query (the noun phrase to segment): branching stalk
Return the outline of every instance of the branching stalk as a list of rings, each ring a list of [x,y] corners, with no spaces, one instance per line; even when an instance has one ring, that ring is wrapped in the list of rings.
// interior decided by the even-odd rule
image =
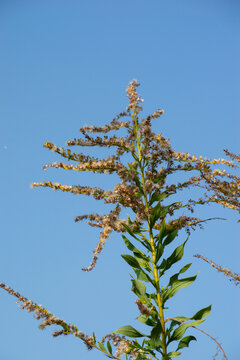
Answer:
[[[225,167],[237,169],[240,157],[225,149],[226,154],[231,160],[219,159],[210,159],[175,151],[167,140],[160,134],[155,134],[151,128],[151,120],[159,118],[164,112],[160,109],[143,119],[139,118],[142,99],[137,92],[138,82],[134,79],[126,89],[129,100],[127,111],[121,113],[109,124],[102,126],[85,126],[80,129],[82,138],[66,141],[67,146],[112,148],[114,154],[103,159],[72,152],[68,149],[61,148],[47,141],[44,146],[68,160],[78,162],[76,164],[56,162],[45,165],[43,169],[54,168],[61,168],[65,170],[90,171],[105,175],[115,173],[121,181],[108,191],[97,187],[78,185],[65,185],[48,181],[33,183],[31,187],[46,187],[82,196],[91,196],[95,199],[116,206],[108,214],[100,215],[96,213],[78,215],[74,221],[87,220],[89,225],[102,229],[89,266],[81,269],[88,272],[94,269],[99,256],[109,235],[114,231],[121,234],[128,250],[132,253],[123,254],[122,258],[129,264],[137,276],[132,277],[132,290],[138,298],[136,302],[140,315],[137,320],[146,325],[147,331],[142,333],[130,325],[126,325],[103,337],[101,342],[97,342],[95,335],[89,336],[78,330],[76,326],[66,322],[4,284],[0,282],[0,287],[18,299],[21,308],[33,313],[35,318],[43,320],[39,326],[41,330],[51,325],[59,326],[60,330],[54,331],[53,337],[70,334],[82,340],[90,351],[93,347],[112,359],[120,360],[124,357],[128,360],[150,360],[154,359],[169,360],[179,356],[183,348],[188,347],[190,342],[197,339],[191,335],[185,336],[185,331],[192,327],[204,333],[216,342],[226,359],[226,355],[221,346],[214,338],[198,327],[211,312],[211,305],[199,310],[191,317],[179,316],[164,319],[164,309],[166,302],[180,290],[193,283],[197,275],[184,277],[191,264],[186,264],[169,277],[166,288],[160,287],[160,278],[169,274],[168,270],[183,258],[186,241],[175,248],[170,256],[165,258],[165,248],[170,244],[174,244],[180,230],[185,228],[190,236],[190,229],[194,229],[202,223],[216,218],[202,219],[191,215],[199,205],[214,203],[240,212],[240,178],[222,168]],[[193,187],[203,191],[199,197],[185,201],[182,195],[181,200],[165,206],[162,200],[167,197]],[[196,255],[204,260],[239,284],[239,274],[233,274],[231,270],[209,261],[201,255]],[[168,176],[182,170],[187,178],[184,182],[172,184]],[[112,136],[108,137],[105,133],[125,127],[127,133],[125,137]],[[121,219],[120,214],[123,208],[133,210],[136,218]],[[131,153],[134,160],[133,164],[123,165],[122,156]],[[148,294],[146,283],[154,285],[154,294]],[[120,117],[130,116],[130,122],[120,122]],[[181,209],[182,215],[174,218],[175,212]],[[176,351],[167,351],[173,342]],[[214,168],[217,164],[221,165],[221,170]],[[137,248],[140,242],[141,249],[145,248],[145,252]],[[97,133],[96,137],[88,135],[90,133]],[[197,176],[187,175],[193,171]],[[106,346],[102,343],[108,338]],[[155,235],[156,229],[160,232]],[[166,216],[169,221],[165,223]],[[97,135],[103,133],[102,137]],[[114,354],[112,344],[115,348]]]
[[[148,230],[149,234],[152,253],[152,258],[154,278],[156,284],[157,292],[157,299],[160,321],[162,329],[162,360],[165,360],[167,353],[166,336],[165,329],[165,325],[163,309],[161,294],[160,287],[160,280],[156,264],[156,252],[152,230],[150,226],[150,222],[149,203],[147,197],[145,183],[145,178],[144,169],[142,161],[141,148],[141,140],[139,136],[139,132],[137,128],[138,124],[138,118],[136,114],[134,114],[135,131],[137,143],[138,155],[138,160],[140,169],[141,179],[144,196],[144,201],[147,214],[148,218],[147,220],[148,224]]]

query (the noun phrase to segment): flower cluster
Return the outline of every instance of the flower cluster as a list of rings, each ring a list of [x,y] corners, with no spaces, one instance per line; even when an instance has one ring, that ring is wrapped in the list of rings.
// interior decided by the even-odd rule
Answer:
[[[205,192],[199,197],[185,203],[181,202],[175,203],[171,208],[170,214],[172,217],[166,226],[170,227],[176,224],[180,230],[183,226],[188,231],[203,223],[207,219],[200,219],[185,213],[175,218],[173,216],[178,210],[193,213],[196,206],[214,203],[236,210],[240,213],[240,178],[223,169],[216,169],[215,165],[219,165],[231,168],[237,168],[235,161],[239,162],[239,156],[232,154],[228,150],[224,150],[230,161],[223,159],[209,159],[183,152],[175,151],[171,146],[169,139],[165,139],[161,134],[156,134],[152,131],[151,124],[152,120],[162,116],[163,110],[159,109],[139,122],[139,113],[142,109],[140,104],[144,101],[137,92],[138,82],[134,79],[127,88],[126,92],[129,99],[128,109],[115,117],[110,123],[103,126],[83,126],[80,130],[83,138],[66,141],[67,146],[111,147],[116,153],[103,159],[77,153],[73,153],[68,149],[61,148],[47,141],[44,146],[69,160],[73,160],[76,164],[57,162],[45,165],[44,169],[53,167],[77,171],[90,171],[105,174],[115,173],[121,181],[111,190],[78,185],[63,185],[49,181],[32,184],[32,187],[39,186],[50,187],[55,190],[67,191],[72,193],[92,196],[96,199],[118,206],[115,210],[106,215],[91,214],[78,216],[75,221],[87,219],[89,224],[103,229],[100,234],[100,240],[94,252],[91,264],[83,270],[89,271],[95,266],[98,256],[101,251],[106,240],[112,231],[125,232],[122,224],[126,220],[118,218],[122,208],[131,209],[135,214],[135,218],[132,223],[132,227],[140,227],[147,218],[148,212],[152,212],[152,207],[146,208],[142,189],[144,185],[148,199],[163,193],[170,195],[194,187],[201,188]],[[119,130],[124,127],[127,131],[126,137],[110,136],[90,136],[89,133],[106,133]],[[194,173],[182,182],[174,183],[169,182],[169,175],[184,171],[186,175]],[[144,164],[144,179],[140,179],[139,156]],[[119,121],[123,117],[131,117],[133,121]],[[126,153],[130,161],[127,166],[122,159],[126,159]],[[161,221],[153,226],[156,230],[160,228]],[[141,142],[141,147],[137,148],[137,141]]]
[[[132,111],[137,114],[142,110],[142,108],[139,104],[143,102],[143,98],[142,100],[141,95],[138,94],[136,88],[140,85],[136,79],[132,80],[127,88],[126,92],[129,99],[129,104],[127,108],[127,111],[133,110]]]
[[[111,123],[106,125],[97,127],[98,126],[88,126],[86,125],[79,130],[83,133],[89,132],[90,134],[91,132],[95,133],[99,132],[102,133],[106,133],[112,130],[117,130],[122,127],[124,127],[128,128],[130,124],[130,121],[124,122],[117,121],[121,118],[124,117],[129,116],[129,112],[127,110],[126,112],[122,112],[115,117],[111,122]]]

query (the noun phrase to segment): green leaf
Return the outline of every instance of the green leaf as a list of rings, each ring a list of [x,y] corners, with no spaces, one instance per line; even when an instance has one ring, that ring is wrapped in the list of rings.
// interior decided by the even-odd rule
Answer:
[[[132,221],[129,215],[127,213],[128,223],[128,224],[132,225],[133,222]]]
[[[174,328],[177,327],[177,328],[183,324],[187,321],[189,321],[189,318],[182,316],[176,316],[175,315],[174,320],[171,321],[170,325],[166,330],[166,334],[168,339],[167,344],[168,345],[173,341],[174,341],[171,334],[173,334]]]
[[[161,244],[164,237],[166,234],[166,226],[165,219],[162,220],[164,221],[162,221],[158,236],[159,242],[160,240]]]
[[[131,236],[137,239],[137,238],[134,233],[132,229],[126,224],[125,223],[121,223],[122,225]]]
[[[138,354],[138,355],[136,359],[137,360],[147,360],[149,359],[145,356],[141,354]]]
[[[150,337],[151,339],[151,343],[154,348],[158,347],[161,343],[160,334],[161,336],[162,331],[162,327],[160,322],[158,321],[157,325],[152,329]]]
[[[160,241],[159,241],[156,247],[156,265],[158,261],[162,255],[164,250],[164,248]]]
[[[165,176],[161,174],[159,174],[156,179],[151,180],[155,183],[158,183],[163,180],[164,180],[166,176]]]
[[[111,345],[109,341],[107,341],[107,347],[110,354],[112,354],[112,349]]]
[[[136,168],[131,165],[133,164],[129,163],[128,164],[128,165],[131,171],[132,169],[133,172],[137,172]]]
[[[153,209],[151,214],[150,217],[150,228],[153,228],[154,225],[157,220],[161,218],[164,218],[168,212],[169,209],[173,204],[163,207],[162,208],[160,201]]]
[[[150,258],[143,253],[143,252],[139,250],[123,235],[122,234],[123,241],[124,239],[125,244],[129,250],[133,252],[135,258],[139,266],[142,267],[148,271],[151,272],[151,268],[149,264]],[[134,266],[127,261],[130,259],[126,260],[131,266]]]
[[[135,274],[136,273],[138,281],[139,280],[141,280],[147,282],[151,282],[151,280],[149,276],[142,270],[136,269],[134,269]]]
[[[169,244],[175,239],[178,234],[178,229],[173,229],[175,230],[172,230],[166,238],[163,243],[163,246],[165,246]]]
[[[104,351],[107,352],[107,351],[104,345],[100,342],[98,342],[99,348]]]
[[[169,281],[168,286],[171,286],[177,279],[178,281],[178,278],[179,274],[183,273],[191,266],[191,262],[190,264],[185,265],[179,272],[171,276]]]
[[[179,325],[179,322],[184,322],[189,320],[189,318],[188,317],[180,316],[175,317],[177,316],[174,317],[175,320],[171,321],[174,322],[174,327],[176,324]]]
[[[137,276],[137,279],[140,280],[141,280],[145,282],[150,282],[156,289],[156,284],[155,280],[150,277],[145,271],[141,269],[142,270],[137,269],[133,269]]]
[[[182,273],[186,272],[192,264],[193,263],[188,263],[190,264],[187,264],[182,268],[181,269],[179,272],[179,274]]]
[[[189,335],[191,336],[187,336],[183,338],[182,339],[179,343],[178,346],[177,350],[181,349],[185,347],[188,347],[191,340],[192,341],[197,341],[197,339],[193,336]]]
[[[200,310],[194,315],[189,319],[200,320],[204,318],[209,315],[211,311],[211,306],[213,305],[209,305],[209,306],[204,308]]]
[[[142,241],[138,239],[137,240],[141,242],[142,245],[146,247],[150,252],[151,250],[151,245],[149,240],[145,235],[140,233],[141,234],[139,234],[142,240]]]
[[[130,281],[132,281],[132,291],[138,296],[145,296],[146,294],[146,286],[141,282],[137,280],[134,279]]]
[[[156,325],[154,321],[150,319],[148,315],[142,314],[138,317],[137,316],[137,320],[144,324],[145,324],[152,327]]]
[[[129,241],[125,235],[122,235],[122,237],[124,241],[127,248],[131,251],[137,250],[133,244]]]
[[[136,248],[126,237],[127,236],[122,235],[122,237],[124,241],[127,248],[131,251],[137,254],[139,254],[137,255],[143,259],[148,260],[149,260],[149,257],[148,257],[141,251]]]
[[[171,337],[169,342],[172,341],[178,340],[182,338],[186,330],[190,327],[196,326],[202,323],[202,322],[206,320],[204,318],[203,320],[199,320],[188,323],[185,323],[181,325],[176,329],[174,331]]]
[[[159,268],[164,270],[165,271],[169,269],[173,264],[179,261],[180,261],[183,256],[184,251],[184,247],[188,239],[184,242],[184,243],[178,246],[168,258],[163,260],[159,267]]]
[[[151,258],[147,256],[142,252],[136,249],[136,250],[133,251],[135,257],[137,257],[137,260],[142,259],[140,260],[145,260],[143,261],[149,263],[150,259]],[[140,261],[139,262],[140,264]]]
[[[167,345],[171,342],[170,338],[174,328],[177,326],[179,326],[181,322],[184,322],[189,320],[189,318],[183,317],[178,317],[179,319],[178,320],[180,321],[176,321],[177,317],[174,317],[174,319],[176,319],[171,321],[170,326],[166,329],[166,333],[168,340]]]
[[[138,188],[140,193],[144,194],[143,190],[142,185],[138,177],[136,176],[135,175],[133,179],[135,183]]]
[[[137,330],[132,327],[133,326],[127,325],[129,326],[125,326],[118,329],[114,331],[114,333],[118,333],[126,336],[134,338],[146,336],[146,335],[143,334]]]
[[[160,202],[165,198],[169,196],[170,194],[163,193],[159,194],[156,192],[154,192],[151,197],[149,202],[149,206],[151,206],[155,201],[159,201]]]
[[[175,273],[177,274],[172,275],[169,280],[168,287],[171,286],[172,286],[173,283],[177,280],[178,280],[179,273]]]
[[[150,262],[150,258],[146,257],[145,255],[143,256],[137,252],[134,252],[134,257],[142,268],[146,269],[147,271],[151,273],[152,271],[152,270],[149,263]]]
[[[163,208],[160,202],[153,208],[151,215],[150,216],[150,228],[154,228],[153,227],[155,223],[159,218],[159,215],[162,208]]]
[[[134,257],[130,255],[125,254],[120,256],[122,256],[122,257],[131,267],[141,269],[141,268],[138,262]]]
[[[178,352],[174,351],[167,354],[167,359],[170,359],[178,357],[180,354],[181,356],[181,352]]]
[[[167,289],[167,290],[163,295],[163,302],[165,303],[168,299],[172,297],[176,294],[178,290],[184,288],[188,286],[194,282],[197,276],[197,275],[194,276],[178,280],[175,281],[171,287]]]

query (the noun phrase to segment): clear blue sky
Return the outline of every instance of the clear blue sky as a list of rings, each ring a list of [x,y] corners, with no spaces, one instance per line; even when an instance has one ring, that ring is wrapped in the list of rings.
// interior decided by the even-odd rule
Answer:
[[[80,330],[89,334],[93,329],[99,338],[121,326],[129,324],[140,327],[134,319],[138,313],[130,287],[129,268],[119,256],[125,252],[120,235],[113,235],[108,241],[95,270],[90,273],[81,273],[81,268],[88,265],[99,234],[84,223],[74,223],[74,217],[86,213],[106,211],[101,203],[90,199],[45,189],[29,189],[33,181],[49,180],[69,184],[99,184],[107,188],[113,186],[110,178],[94,177],[86,174],[50,169],[44,173],[42,166],[46,163],[62,160],[41,146],[47,140],[64,147],[65,141],[79,136],[79,128],[85,124],[105,124],[126,107],[125,87],[135,77],[141,84],[140,90],[145,100],[145,114],[162,107],[166,114],[155,123],[155,132],[163,132],[177,150],[214,157],[223,157],[223,148],[239,153],[239,123],[240,67],[239,24],[240,2],[235,0],[112,1],[54,0],[28,1],[0,0],[0,90],[1,228],[0,280],[47,308],[61,318],[78,325]],[[239,273],[239,227],[236,214],[230,210],[210,207],[201,215],[222,216],[229,220],[220,222],[209,222],[203,231],[194,232],[186,250],[186,262],[193,261],[191,274],[200,271],[197,283],[183,291],[172,303],[172,315],[191,315],[201,307],[213,304],[212,313],[202,327],[221,342],[230,360],[239,360],[239,289],[206,264],[191,257],[197,252]],[[30,315],[17,307],[13,298],[1,291],[0,296],[0,356],[2,360],[78,359],[91,360],[106,358],[96,351],[88,352],[82,342],[72,337],[52,338],[48,329],[42,332],[38,329],[38,322]],[[195,332],[199,340],[184,351],[183,360],[210,360],[216,349],[209,339]]]

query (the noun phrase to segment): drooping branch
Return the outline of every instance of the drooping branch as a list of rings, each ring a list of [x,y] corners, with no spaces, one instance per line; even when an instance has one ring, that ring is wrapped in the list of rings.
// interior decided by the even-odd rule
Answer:
[[[236,286],[240,284],[240,274],[234,273],[229,269],[223,266],[219,265],[205,257],[201,255],[197,254],[193,257],[199,258],[203,260],[209,264],[211,266],[217,270],[217,271],[222,273],[229,278],[229,280],[234,282]]]

